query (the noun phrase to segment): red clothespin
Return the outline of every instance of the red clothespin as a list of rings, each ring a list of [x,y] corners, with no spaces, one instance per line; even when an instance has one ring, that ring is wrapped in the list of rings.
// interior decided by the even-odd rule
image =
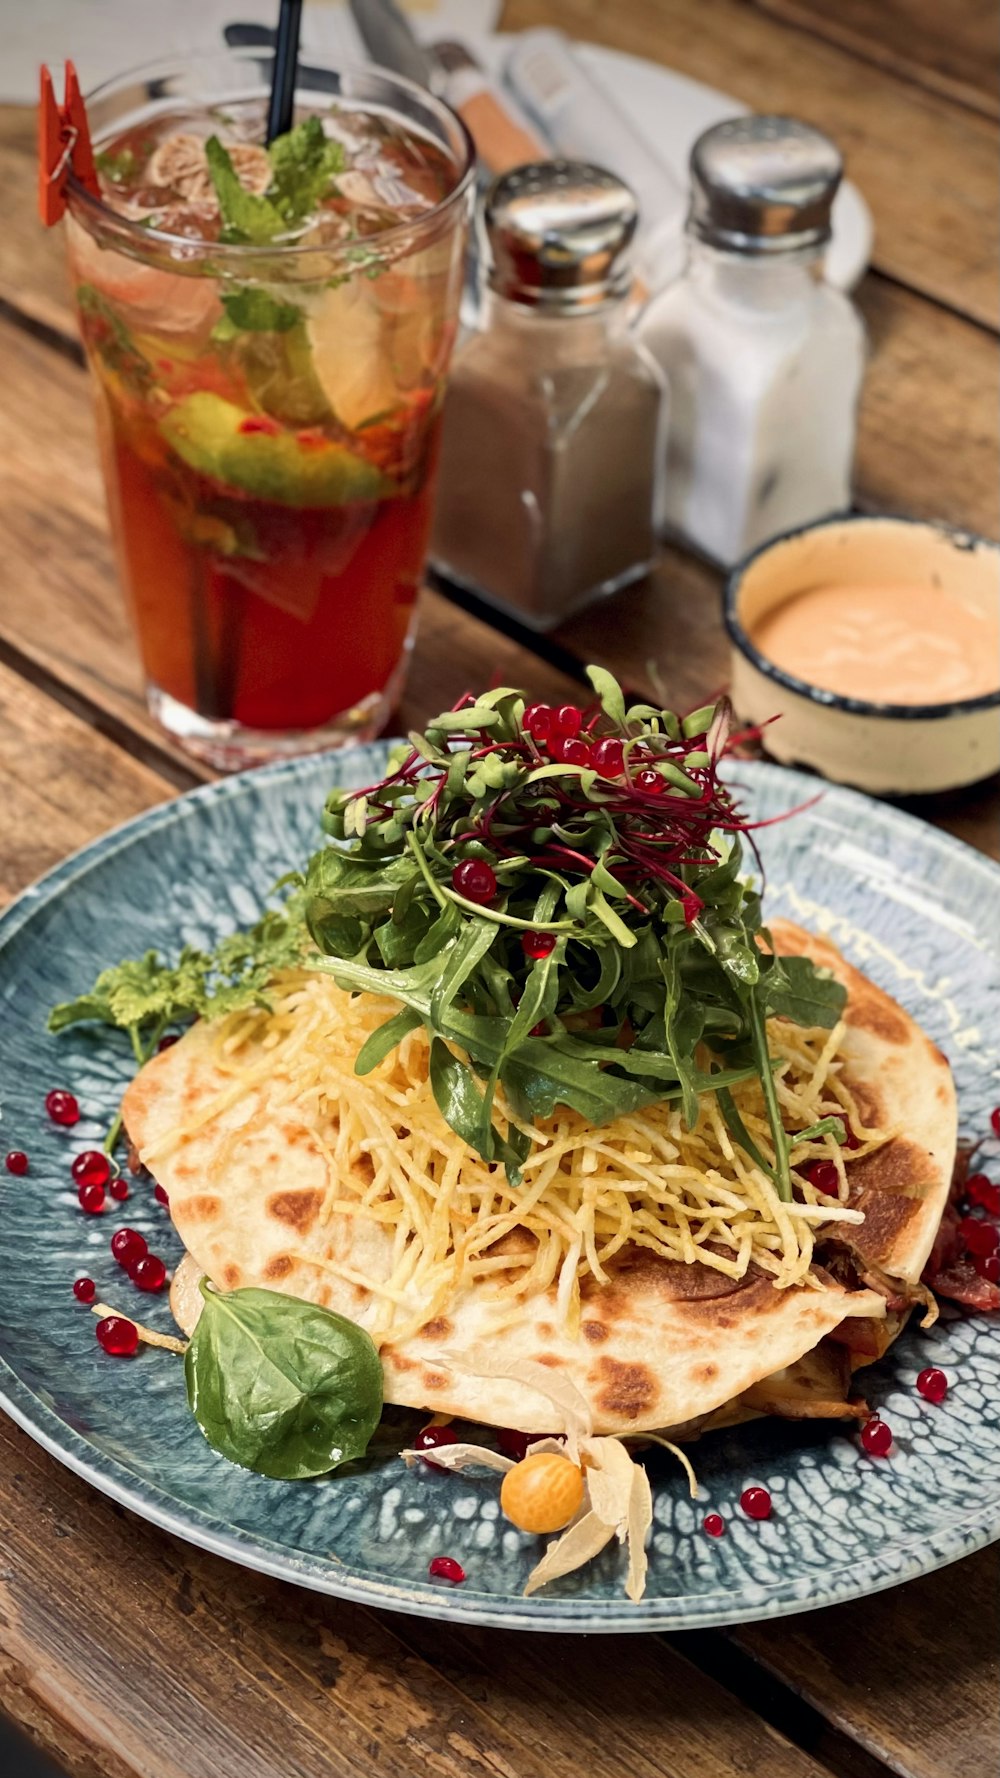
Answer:
[[[60,221],[66,206],[66,181],[70,167],[81,185],[94,196],[100,196],[100,192],[86,111],[75,68],[71,60],[65,63],[64,103],[57,106],[51,75],[47,66],[43,65],[40,71],[40,101],[38,131],[39,159],[39,209],[42,223],[49,227]]]

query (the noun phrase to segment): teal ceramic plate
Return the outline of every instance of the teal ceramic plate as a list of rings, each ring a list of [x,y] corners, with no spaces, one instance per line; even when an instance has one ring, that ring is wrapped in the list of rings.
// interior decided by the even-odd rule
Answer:
[[[764,1421],[706,1439],[694,1450],[702,1492],[694,1504],[665,1452],[653,1458],[655,1514],[647,1595],[637,1607],[623,1598],[623,1555],[615,1546],[596,1563],[526,1601],[521,1590],[540,1547],[499,1518],[497,1478],[406,1470],[390,1448],[343,1473],[312,1483],[277,1483],[230,1466],[210,1450],[186,1408],[180,1360],[148,1349],[129,1362],[107,1358],[96,1345],[92,1315],[72,1298],[72,1278],[88,1271],[103,1296],[128,1308],[131,1289],[109,1256],[108,1237],[123,1216],[83,1217],[68,1175],[73,1154],[100,1138],[130,1071],[123,1040],[82,1030],[54,1040],[43,1028],[48,1005],[82,991],[100,967],[150,948],[213,943],[234,924],[250,921],[272,882],[317,844],[317,814],[332,781],[359,786],[380,775],[385,750],[377,747],[277,767],[208,787],[152,812],[87,848],[26,893],[0,922],[0,1146],[29,1151],[28,1178],[0,1174],[0,1398],[11,1416],[56,1457],[141,1516],[234,1561],[314,1588],[402,1611],[522,1628],[587,1631],[677,1629],[776,1616],[877,1591],[953,1560],[1000,1535],[1000,1418],[996,1411],[1000,1321],[946,1314],[929,1336],[913,1329],[866,1379],[866,1391],[895,1431],[896,1454],[876,1462],[844,1431]],[[995,917],[1000,871],[955,841],[858,795],[831,788],[812,809],[762,832],[768,908],[830,932],[848,956],[904,1003],[948,1053],[958,1078],[963,1132],[980,1137],[999,1098],[1000,954]],[[815,781],[773,767],[750,765],[738,770],[754,815],[775,815],[815,794]],[[149,1184],[135,1184],[126,1216],[170,1262],[178,1248]],[[68,1132],[50,1124],[42,1104],[49,1087],[71,1087],[82,1104],[83,1120]],[[924,1404],[913,1384],[925,1364],[944,1366],[953,1384],[942,1406]],[[738,1496],[750,1482],[770,1488],[775,1513],[762,1525],[740,1514]],[[428,1561],[438,1553],[458,1557],[468,1576],[458,1589],[428,1579]],[[724,1514],[728,1534],[714,1542],[700,1528],[709,1509]],[[169,1329],[166,1301],[144,1297],[145,1318]],[[1000,1154],[995,1142],[982,1152],[995,1177]]]

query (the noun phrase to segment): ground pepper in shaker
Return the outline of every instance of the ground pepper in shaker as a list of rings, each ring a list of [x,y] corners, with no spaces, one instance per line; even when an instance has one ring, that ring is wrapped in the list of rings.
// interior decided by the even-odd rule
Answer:
[[[848,298],[822,280],[822,257],[831,232],[831,208],[843,171],[836,145],[817,130],[788,117],[737,118],[704,132],[692,148],[688,263],[682,276],[650,302],[637,323],[639,335],[667,376],[672,396],[665,496],[667,527],[716,561],[728,565],[770,537],[849,506],[857,406],[864,366],[863,326]]]
[[[573,610],[642,576],[655,554],[663,460],[666,392],[662,374],[628,328],[627,306],[631,277],[624,258],[638,219],[635,198],[622,180],[585,162],[558,161],[524,165],[500,177],[487,198],[485,217],[491,259],[482,326],[454,363],[445,403],[439,493],[430,555],[441,572],[540,630],[553,626]]]

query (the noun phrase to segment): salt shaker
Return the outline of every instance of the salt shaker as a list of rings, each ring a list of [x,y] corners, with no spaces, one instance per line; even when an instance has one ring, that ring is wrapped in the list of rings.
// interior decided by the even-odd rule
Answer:
[[[631,277],[624,259],[637,222],[637,205],[626,184],[587,162],[557,161],[525,165],[500,177],[488,196],[484,217],[491,258],[482,329],[468,341],[453,366],[445,404],[438,503],[430,554],[440,571],[541,631],[581,606],[642,576],[655,554],[664,452],[665,386],[662,374],[628,328],[627,306]]]
[[[822,257],[831,232],[831,208],[843,171],[837,147],[816,129],[787,117],[761,116],[732,120],[705,131],[692,148],[688,262],[683,276],[651,301],[637,323],[640,337],[666,374],[671,389],[671,425],[666,457],[666,525],[716,562],[728,565],[762,542],[782,532],[849,506],[857,408],[864,366],[863,327],[849,299],[822,280]]]

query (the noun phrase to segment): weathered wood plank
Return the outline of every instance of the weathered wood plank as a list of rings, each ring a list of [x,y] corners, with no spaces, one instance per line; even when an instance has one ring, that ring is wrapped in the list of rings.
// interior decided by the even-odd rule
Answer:
[[[895,1591],[782,1623],[752,1625],[733,1633],[736,1641],[849,1735],[882,1758],[902,1778],[981,1778],[996,1770],[1000,1749],[1000,1553],[995,1547]]]
[[[263,1778],[410,1778],[425,1770],[443,1778],[578,1778],[582,1745],[593,1778],[707,1778],[737,1770],[747,1778],[824,1778],[824,1771],[660,1640],[547,1638],[542,1643],[490,1632],[466,1639],[443,1627],[410,1625],[257,1576],[173,1540],[109,1504],[5,1423],[0,1426],[0,1511],[5,1519],[4,1604],[0,1627],[0,1704],[80,1778],[208,1778],[217,1773]]]
[[[507,0],[502,22],[509,31],[555,22],[570,36],[598,42],[654,60],[729,93],[757,111],[786,111],[825,128],[843,148],[849,172],[871,205],[875,220],[874,264],[883,272],[987,325],[997,326],[996,197],[997,130],[987,119],[909,83],[829,43],[779,23],[739,0],[632,0],[628,6],[610,6],[600,0]],[[940,9],[943,28],[953,7]]]
[[[80,845],[174,793],[171,786],[42,693],[4,665],[0,666],[0,903],[8,899]]]
[[[961,0],[961,4],[941,5],[939,0],[841,0],[835,9],[823,0],[753,0],[763,13],[811,32],[860,58],[993,118],[1000,113],[1000,38],[995,0]]]

